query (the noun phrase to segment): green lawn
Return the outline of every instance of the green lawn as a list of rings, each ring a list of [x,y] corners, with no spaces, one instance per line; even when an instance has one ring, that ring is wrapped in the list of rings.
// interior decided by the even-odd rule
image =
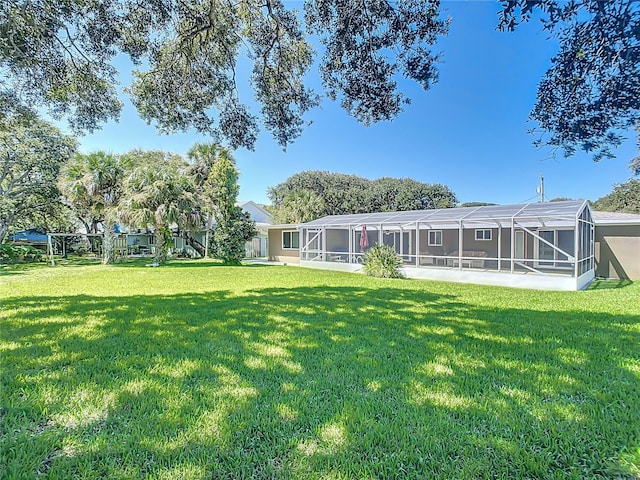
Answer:
[[[139,263],[112,266],[0,267],[1,440],[1,478],[153,478],[164,479],[261,478],[306,479],[453,478],[640,478],[640,282],[629,285],[603,283],[585,292],[543,292],[420,281],[371,279],[360,275],[272,266],[223,267],[212,262],[192,261],[150,269]]]

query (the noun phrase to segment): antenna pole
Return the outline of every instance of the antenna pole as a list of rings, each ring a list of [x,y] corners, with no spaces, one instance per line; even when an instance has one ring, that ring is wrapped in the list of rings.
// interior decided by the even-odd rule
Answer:
[[[540,201],[542,204],[545,200],[544,191],[544,177],[541,173],[540,178],[540,183],[538,188],[538,192],[540,195]]]

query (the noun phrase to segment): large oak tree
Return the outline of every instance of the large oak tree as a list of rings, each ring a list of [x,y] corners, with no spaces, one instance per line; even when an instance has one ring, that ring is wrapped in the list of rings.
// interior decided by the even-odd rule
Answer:
[[[306,113],[319,103],[319,96],[304,83],[316,56],[309,36],[319,39],[325,53],[317,63],[327,97],[338,100],[346,110],[364,124],[395,118],[407,100],[396,83],[403,76],[428,88],[437,78],[435,44],[438,37],[447,34],[449,21],[441,15],[439,0],[306,0],[300,13],[281,0],[246,0],[235,2],[220,0],[101,0],[89,3],[83,0],[6,0],[0,3],[0,89],[14,90],[31,102],[47,105],[53,114],[68,117],[74,129],[90,132],[109,119],[117,118],[122,107],[114,58],[123,53],[135,63],[134,79],[128,91],[141,116],[165,133],[193,128],[233,147],[254,147],[261,123],[284,148],[302,133]],[[561,45],[541,83],[531,115],[541,136],[538,142],[571,155],[580,149],[593,154],[595,161],[612,155],[624,134],[640,123],[640,2],[633,0],[501,0],[497,27],[507,31],[534,17],[541,20],[545,31]],[[249,63],[249,81],[261,112],[251,112],[246,98],[241,98],[241,57]],[[637,171],[637,160],[631,166]]]
[[[640,179],[631,179],[625,183],[614,185],[612,192],[598,199],[591,204],[594,210],[618,212],[631,213],[640,214]]]
[[[76,142],[74,138],[64,134],[54,126],[40,119],[32,112],[16,115],[6,114],[0,118],[0,244],[4,240],[10,227],[18,222],[25,226],[25,219],[30,218],[37,212],[41,215],[50,212],[56,216],[60,205],[60,193],[56,185],[57,176],[62,165],[75,154]]]
[[[163,133],[192,128],[228,142],[231,147],[254,147],[258,133],[259,117],[238,94],[238,65],[241,55],[251,63],[250,83],[260,108],[261,122],[283,148],[301,134],[305,113],[320,102],[318,95],[305,85],[305,77],[314,61],[314,51],[306,34],[314,33],[327,49],[320,63],[320,73],[330,98],[340,98],[344,107],[364,124],[395,117],[406,100],[396,85],[398,75],[413,79],[427,89],[436,78],[436,56],[430,49],[438,35],[447,34],[448,22],[440,18],[439,0],[362,1],[328,0],[306,0],[303,14],[287,7],[282,0],[245,0],[237,2],[222,0],[101,0],[89,3],[83,0],[6,0],[0,3],[0,67],[8,80],[4,87],[16,88],[33,102],[48,105],[54,114],[66,115],[75,129],[90,132],[109,119],[117,118],[122,108],[117,87],[118,72],[113,62],[119,53],[128,56],[137,66],[129,93],[143,120],[155,123]]]
[[[534,14],[539,17],[545,31],[559,41],[559,51],[551,60],[551,65],[539,84],[536,103],[531,113],[531,119],[538,123],[541,135],[538,144],[563,150],[566,157],[580,150],[592,154],[595,161],[613,156],[612,148],[622,143],[624,133],[640,125],[640,1],[630,0],[509,0],[502,1],[499,28],[511,31],[521,22],[530,20]],[[638,162],[631,161],[632,170],[638,171]]]
[[[268,195],[274,207],[277,220],[286,222],[307,221],[327,215],[337,215],[386,211],[399,211],[454,207],[458,203],[455,194],[446,186],[439,184],[427,184],[412,179],[384,178],[371,180],[357,176],[323,171],[303,171],[289,177],[282,183],[269,188]]]

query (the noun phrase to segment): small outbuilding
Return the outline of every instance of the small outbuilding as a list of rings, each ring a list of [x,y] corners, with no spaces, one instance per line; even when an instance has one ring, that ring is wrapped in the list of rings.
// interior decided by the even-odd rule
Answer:
[[[15,245],[26,245],[41,249],[46,250],[48,242],[47,234],[42,229],[26,229],[28,230],[19,231],[6,237],[9,242]]]
[[[24,230],[12,234],[7,237],[7,241],[15,245],[27,245],[45,250],[47,247],[47,234],[43,231],[36,228],[31,229]]]

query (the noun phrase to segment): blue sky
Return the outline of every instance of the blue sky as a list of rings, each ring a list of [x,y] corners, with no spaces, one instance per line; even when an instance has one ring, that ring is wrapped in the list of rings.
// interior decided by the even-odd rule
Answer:
[[[359,175],[367,178],[392,177],[410,177],[423,182],[445,184],[455,192],[461,202],[478,201],[501,203],[517,203],[535,199],[540,174],[544,174],[546,196],[595,199],[610,192],[614,183],[622,183],[631,176],[626,164],[638,151],[631,131],[627,142],[615,151],[619,158],[595,163],[586,155],[554,159],[550,150],[532,146],[535,137],[526,132],[535,125],[527,120],[535,100],[537,83],[545,72],[557,45],[548,39],[539,22],[524,25],[514,33],[496,32],[498,3],[494,1],[445,1],[444,5],[452,21],[449,36],[440,39],[435,49],[442,54],[439,83],[426,92],[412,82],[400,81],[401,88],[413,101],[396,120],[366,127],[347,115],[336,102],[325,100],[320,108],[308,113],[307,120],[314,121],[296,142],[284,153],[267,132],[263,131],[254,152],[241,149],[234,153],[240,174],[240,199],[268,203],[267,188],[282,182],[292,174],[306,170],[322,170]],[[146,126],[129,102],[125,100],[126,106],[119,123],[111,122],[98,132],[80,138],[80,151],[88,152],[100,149],[120,153],[136,148],[165,150],[183,154],[196,142],[208,139],[193,133],[159,135],[153,126]],[[311,86],[321,87],[318,75],[314,70],[309,77]],[[123,75],[123,83],[127,83],[129,75]]]

